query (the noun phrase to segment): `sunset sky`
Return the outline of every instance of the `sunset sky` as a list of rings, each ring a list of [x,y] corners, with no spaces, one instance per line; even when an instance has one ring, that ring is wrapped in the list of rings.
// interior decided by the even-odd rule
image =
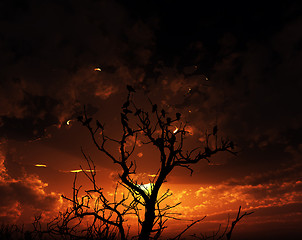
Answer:
[[[232,219],[241,204],[243,210],[256,212],[243,219],[234,233],[234,239],[276,239],[301,235],[302,211],[302,50],[302,1],[265,2],[245,1],[236,5],[229,2],[195,1],[156,1],[72,0],[66,1],[5,0],[0,3],[0,223],[31,223],[36,215],[43,212],[45,217],[50,218],[67,205],[60,197],[62,193],[71,197],[74,171],[86,166],[81,149],[95,161],[99,183],[108,194],[113,192],[120,169],[96,149],[91,140],[87,129],[76,120],[86,106],[88,114],[104,123],[106,131],[116,137],[120,136],[120,117],[121,107],[127,96],[126,84],[132,85],[136,90],[134,101],[147,110],[152,110],[147,97],[172,114],[181,112],[183,121],[187,121],[190,134],[187,140],[189,149],[203,144],[205,131],[218,124],[219,134],[234,141],[237,146],[238,156],[223,153],[214,157],[210,162],[201,162],[193,167],[193,175],[186,169],[175,169],[162,188],[171,190],[173,194],[169,201],[182,203],[176,210],[186,219],[207,218],[191,230],[196,233],[216,230],[220,223],[225,224],[229,213]],[[155,174],[159,164],[158,154],[153,147],[138,146],[134,156],[138,163],[138,180],[148,185],[150,176]],[[171,233],[186,226],[187,222],[171,221],[167,231]],[[86,187],[87,180],[79,175],[79,181]]]

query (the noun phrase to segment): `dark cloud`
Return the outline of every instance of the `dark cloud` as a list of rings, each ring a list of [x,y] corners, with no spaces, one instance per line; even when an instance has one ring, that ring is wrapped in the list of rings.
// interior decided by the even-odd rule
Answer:
[[[20,2],[2,1],[0,26],[2,30],[0,41],[1,56],[0,62],[3,67],[0,75],[1,109],[1,133],[6,137],[15,138],[22,124],[27,128],[22,130],[18,139],[34,138],[43,135],[43,130],[49,126],[61,123],[73,115],[79,105],[88,104],[97,105],[100,100],[108,98],[112,94],[116,93],[120,83],[130,82],[143,74],[141,68],[147,64],[152,54],[153,34],[145,23],[132,20],[122,6],[114,1],[91,1],[85,2],[85,8],[82,1],[62,1],[44,2],[28,1]],[[105,73],[93,73],[94,67],[100,67]]]
[[[295,33],[302,25],[299,18],[282,28],[264,43],[248,43],[247,52],[241,52],[238,61],[231,63],[227,70],[233,74],[226,74],[227,77],[232,76],[234,80],[226,81],[227,87],[224,91],[228,104],[226,104],[226,110],[227,119],[222,119],[228,128],[237,129],[236,133],[241,133],[242,138],[249,139],[263,146],[280,141],[284,133],[289,129],[297,129],[301,128],[300,121],[301,116],[299,108],[302,99],[299,93],[301,87],[300,80],[302,51],[294,47],[302,40],[302,36]],[[222,76],[217,78],[222,81],[225,70],[220,68],[227,66],[223,63],[219,64],[218,62],[216,72]],[[283,39],[289,36],[295,34],[295,38],[290,38],[292,42],[288,43],[281,43],[278,39]],[[289,57],[284,56],[284,50]],[[277,40],[279,45],[274,44]],[[239,65],[239,71],[236,73]]]
[[[302,25],[300,17],[295,16],[274,28],[270,36],[260,40],[255,37],[244,41],[245,47],[240,49],[237,45],[238,39],[232,33],[226,33],[219,41],[221,49],[213,53],[217,61],[208,69],[208,74],[204,77],[206,71],[202,71],[203,66],[196,63],[196,70],[189,76],[186,67],[183,72],[173,68],[157,68],[161,75],[159,79],[166,93],[165,97],[168,104],[186,112],[191,111],[187,116],[191,124],[202,130],[208,128],[218,123],[221,134],[231,137],[243,150],[262,148],[266,148],[273,154],[267,157],[267,162],[275,158],[274,152],[281,148],[283,152],[289,143],[294,144],[287,132],[292,131],[300,132],[302,127],[301,110],[301,73],[302,52],[300,47],[302,39],[299,29]],[[295,137],[296,144],[302,142]],[[281,163],[284,159],[279,158]],[[260,162],[262,158],[257,158]]]
[[[0,221],[3,222],[15,222],[19,219],[28,219],[29,216],[33,220],[34,215],[38,215],[42,212],[47,212],[49,213],[53,211],[53,209],[58,209],[60,206],[59,200],[60,198],[57,193],[47,193],[45,190],[47,184],[41,181],[39,177],[35,175],[29,175],[24,172],[20,174],[15,178],[12,173],[12,170],[8,170],[5,165],[7,162],[7,158],[3,152],[0,152],[0,189],[1,193],[0,204],[1,208]],[[33,214],[30,216],[27,214],[29,213]]]
[[[281,184],[284,182],[295,182],[300,181],[300,177],[302,172],[302,166],[301,164],[297,164],[286,168],[270,171],[263,173],[255,173],[249,176],[245,177],[241,183],[244,184],[255,186],[260,184],[264,184],[277,183]],[[230,184],[232,181],[231,179]]]
[[[45,194],[41,187],[43,187],[43,183],[38,180],[40,179],[28,178],[21,181],[13,182],[1,184],[0,189],[3,194],[1,198],[1,207],[7,205],[7,203],[11,204],[11,202],[18,202],[21,206],[21,208],[30,206],[34,209],[42,211],[50,211],[54,207],[58,200],[58,196],[56,195]]]
[[[0,137],[7,139],[10,152],[15,144],[16,151],[6,155],[2,163],[0,190],[5,196],[0,201],[1,211],[8,214],[0,219],[14,219],[13,215],[21,218],[29,208],[48,212],[58,205],[58,195],[46,192],[46,184],[40,177],[29,174],[22,166],[38,160],[58,168],[58,163],[65,164],[64,169],[78,163],[80,152],[73,149],[92,140],[75,124],[75,118],[82,113],[84,104],[89,115],[93,115],[105,122],[106,130],[115,136],[118,130],[120,106],[126,94],[125,84],[132,84],[137,91],[137,100],[144,108],[148,102],[147,96],[170,113],[180,112],[194,133],[189,143],[202,144],[205,131],[218,124],[219,134],[230,137],[239,147],[239,157],[220,155],[212,160],[212,166],[205,163],[196,166],[192,179],[184,179],[184,171],[176,170],[167,183],[210,184],[210,187],[199,188],[199,194],[205,194],[206,201],[202,204],[182,209],[189,212],[202,209],[206,206],[215,210],[225,200],[223,207],[230,209],[240,204],[250,203],[244,207],[263,209],[261,215],[277,214],[266,211],[269,207],[296,204],[293,209],[301,206],[301,141],[302,117],[301,113],[302,37],[301,3],[275,3],[273,10],[270,3],[233,5],[228,2],[218,6],[214,3],[204,3],[201,9],[196,7],[196,3],[163,3],[159,5],[152,2],[126,3],[106,0],[102,1],[7,1],[0,2],[0,65]],[[85,150],[94,157],[103,168],[108,161],[93,152],[89,146]],[[140,159],[147,159],[155,153],[148,148]],[[43,134],[48,136],[35,145],[27,140],[39,139]],[[67,119],[72,119],[71,126],[62,127]],[[144,165],[151,175],[151,167]],[[56,182],[45,174],[45,179]],[[98,66],[102,71],[93,71]],[[36,148],[32,153],[25,152]]]
[[[24,140],[34,139],[44,135],[45,129],[49,126],[58,123],[58,118],[60,105],[63,105],[59,101],[48,96],[34,96],[29,93],[24,93],[23,98],[18,104],[22,112],[22,119],[15,116],[5,116],[1,117],[1,123],[0,132],[1,136],[9,139]]]
[[[122,5],[114,1],[87,1],[84,8],[81,1],[44,2],[26,1],[20,5],[5,1],[2,8],[13,14],[3,14],[1,24],[4,30],[0,41],[3,52],[0,62],[6,66],[1,77],[1,96],[5,96],[1,112],[3,128],[8,132],[15,132],[11,125],[26,124],[28,131],[25,136],[34,132],[40,135],[47,126],[60,123],[73,115],[79,105],[90,103],[97,106],[99,101],[117,93],[126,82],[135,82],[137,86],[153,91],[159,90],[156,98],[167,98],[169,105],[193,110],[192,118],[199,122],[214,123],[216,118],[228,135],[263,146],[280,139],[280,135],[289,128],[299,128],[299,119],[291,117],[298,115],[299,111],[295,104],[301,100],[299,96],[299,83],[301,56],[299,45],[301,38],[298,30],[301,25],[301,21],[294,12],[291,16],[287,11],[296,11],[289,5],[284,7],[278,5],[272,19],[265,17],[264,10],[270,6],[263,6],[263,11],[255,10],[255,15],[238,13],[237,18],[248,23],[249,31],[243,31],[245,35],[239,35],[241,27],[235,20],[234,10],[229,6],[224,6],[231,11],[227,18],[234,26],[226,26],[215,35],[212,28],[221,27],[219,22],[211,18],[214,5],[205,3],[204,15],[199,18],[196,14],[193,6],[182,8],[176,4],[176,15],[165,16],[164,10],[168,5],[157,11],[151,3],[149,7],[150,14],[136,12],[127,5]],[[155,49],[158,54],[164,51],[159,44],[164,37],[182,48],[170,55],[176,59],[182,52],[187,53],[172,67],[163,67],[168,63],[164,62],[160,66],[154,57]],[[25,104],[27,98],[23,92],[30,94],[33,99],[46,98],[53,102],[43,108],[48,112],[47,120],[41,118]],[[196,64],[197,70],[188,75],[185,67],[192,63]],[[171,24],[180,10],[184,11],[186,18],[182,18]],[[103,72],[93,74],[94,66],[99,66]],[[199,28],[194,36],[183,34]],[[265,32],[270,34],[260,41],[258,36]],[[269,29],[272,20],[280,23]],[[35,100],[36,108],[40,108],[44,105]],[[179,41],[178,36],[186,36],[186,41]],[[214,39],[210,45],[207,39]],[[24,114],[32,111],[32,116]],[[193,89],[187,94],[188,88]],[[252,23],[258,26],[258,30]],[[180,27],[180,31],[175,30]]]

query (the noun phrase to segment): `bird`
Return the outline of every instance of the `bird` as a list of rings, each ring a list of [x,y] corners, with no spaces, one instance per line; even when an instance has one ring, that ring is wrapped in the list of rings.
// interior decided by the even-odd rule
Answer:
[[[164,140],[163,139],[159,137],[159,139],[158,137],[155,141],[155,145],[162,146],[164,144]]]
[[[128,126],[127,125],[127,130],[129,134],[129,135],[133,136],[133,130]]]
[[[136,116],[140,114],[141,113],[141,109],[137,109],[137,110],[134,115]]]
[[[167,120],[167,124],[170,125],[171,121],[171,118],[169,117],[165,120]]]
[[[207,155],[211,154],[211,149],[209,147],[205,147],[205,152]]]
[[[96,124],[100,129],[104,129],[103,125],[97,120],[96,119]]]
[[[216,124],[213,128],[213,135],[216,135],[218,130],[217,126]]]
[[[131,102],[127,101],[123,104],[122,108],[126,108],[131,104],[129,103]]]
[[[180,113],[176,113],[176,116],[177,120],[180,120],[181,114]]]
[[[174,136],[173,134],[169,140],[169,141],[172,145],[176,140],[175,134]]]
[[[128,85],[126,86],[128,91],[131,92],[135,92],[135,89],[130,85]]]
[[[152,112],[154,113],[157,109],[157,104],[154,104],[152,107]]]
[[[161,112],[161,113],[164,118],[166,114],[164,109],[162,109]]]

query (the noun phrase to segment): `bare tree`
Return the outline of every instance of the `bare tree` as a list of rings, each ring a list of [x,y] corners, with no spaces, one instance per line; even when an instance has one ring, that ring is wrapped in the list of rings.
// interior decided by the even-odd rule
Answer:
[[[84,107],[83,115],[78,117],[78,121],[88,129],[93,142],[99,151],[105,154],[112,162],[120,167],[119,178],[113,199],[109,199],[103,192],[102,188],[97,185],[95,165],[91,158],[82,151],[89,168],[88,172],[81,167],[83,172],[92,184],[92,188],[84,191],[84,196],[79,196],[81,186],[76,186],[77,175],[75,175],[72,198],[64,197],[72,206],[47,225],[47,230],[43,233],[64,236],[68,239],[77,239],[76,237],[88,239],[96,239],[91,236],[101,239],[113,239],[117,237],[123,240],[128,238],[129,225],[127,231],[125,224],[127,216],[132,214],[137,218],[138,228],[138,235],[135,237],[139,240],[158,239],[166,227],[167,219],[178,219],[179,214],[170,211],[180,203],[172,205],[164,204],[165,199],[171,196],[169,190],[160,195],[160,190],[168,175],[177,167],[187,168],[193,174],[192,166],[204,160],[209,162],[211,157],[219,152],[229,152],[236,155],[233,142],[227,139],[219,138],[217,134],[218,129],[215,125],[210,133],[206,132],[204,145],[188,150],[184,143],[189,133],[187,129],[187,122],[182,121],[180,113],[175,113],[173,118],[166,110],[160,108],[149,99],[151,110],[147,111],[137,106],[133,99],[134,89],[127,84],[128,94],[123,106],[120,118],[122,127],[120,138],[116,139],[107,134],[102,123],[89,117]],[[133,155],[137,146],[138,140],[147,145],[153,145],[159,154],[157,173],[150,179],[149,190],[143,185],[139,184],[137,178],[137,165]],[[194,221],[173,239],[179,239],[190,227],[204,219],[206,217]],[[79,232],[78,228],[87,217],[91,220],[91,224]],[[230,239],[234,226],[241,219],[239,210],[238,217],[227,234],[223,233]],[[35,220],[34,226],[38,233],[42,233],[39,219]],[[117,197],[118,187],[122,187],[127,191],[121,197]],[[112,150],[112,144],[116,144],[119,149],[118,153]]]
[[[116,203],[110,204],[101,191],[96,185],[94,176],[91,170],[91,176],[87,175],[94,184],[94,189],[86,192],[88,195],[92,192],[98,193],[104,208],[115,213],[117,217],[113,222],[99,215],[99,210],[85,211],[82,210],[89,207],[77,201],[77,190],[74,189],[73,199],[68,199],[73,203],[76,216],[93,216],[97,219],[118,228],[121,238],[125,239],[126,236],[123,224],[125,215],[131,211],[136,214],[140,228],[138,239],[143,240],[154,238],[158,238],[166,226],[165,225],[168,218],[173,218],[168,212],[173,206],[160,207],[160,203],[169,196],[168,192],[159,197],[159,191],[168,176],[175,167],[179,167],[186,168],[193,173],[192,165],[204,160],[209,161],[210,157],[217,153],[226,151],[235,154],[233,142],[222,138],[218,139],[216,125],[211,133],[206,133],[206,140],[204,146],[188,150],[184,150],[184,142],[188,133],[186,127],[188,123],[181,121],[181,114],[177,112],[173,118],[163,109],[158,109],[158,106],[150,101],[152,111],[147,111],[138,107],[133,100],[133,94],[135,91],[131,86],[127,85],[128,93],[127,98],[122,107],[121,118],[122,133],[119,139],[115,139],[107,135],[103,125],[97,119],[93,125],[92,117],[88,117],[84,108],[84,115],[77,118],[89,131],[93,142],[99,151],[104,153],[108,157],[116,164],[120,166],[119,183],[127,189],[133,200],[127,206],[125,203],[129,196]],[[136,162],[132,156],[137,144],[137,138],[144,139],[143,143],[147,145],[154,145],[160,154],[159,165],[156,176],[152,179],[152,183],[150,191],[143,189],[134,178],[136,172]],[[119,148],[119,157],[109,150],[108,144],[111,143],[117,144]],[[127,143],[133,138],[135,139],[131,147]],[[117,208],[121,205],[126,208],[121,212]],[[144,210],[142,218],[140,211],[141,207]]]

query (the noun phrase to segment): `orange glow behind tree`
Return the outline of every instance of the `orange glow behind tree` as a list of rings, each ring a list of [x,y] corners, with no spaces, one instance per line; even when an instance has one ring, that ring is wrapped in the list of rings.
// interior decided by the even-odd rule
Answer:
[[[211,133],[206,133],[205,140],[202,146],[192,149],[186,149],[185,141],[190,132],[186,130],[187,123],[181,120],[181,113],[176,113],[174,118],[164,109],[159,110],[157,105],[149,101],[152,108],[151,113],[138,107],[133,100],[133,95],[135,91],[132,86],[127,85],[128,95],[122,107],[121,120],[122,130],[120,140],[108,136],[102,123],[97,120],[92,125],[92,117],[88,117],[84,107],[84,115],[77,118],[89,131],[93,142],[99,151],[102,152],[120,168],[119,178],[113,200],[110,201],[96,181],[96,170],[93,161],[82,151],[90,170],[81,169],[74,172],[83,172],[93,185],[92,189],[85,190],[86,195],[79,197],[80,188],[76,187],[76,177],[74,182],[72,199],[64,196],[73,206],[66,213],[66,217],[62,218],[62,225],[66,225],[73,220],[86,218],[93,219],[91,225],[99,224],[99,228],[111,229],[111,231],[117,231],[121,239],[127,239],[128,235],[124,225],[127,216],[134,215],[138,224],[138,240],[158,239],[164,230],[168,219],[177,219],[170,210],[181,204],[177,202],[173,205],[163,202],[172,195],[168,191],[162,192],[160,190],[168,175],[177,167],[188,169],[193,174],[192,165],[204,160],[210,162],[210,158],[219,152],[228,152],[235,154],[233,141],[217,137],[218,127],[214,126]],[[152,145],[159,153],[159,165],[156,174],[151,174],[149,183],[139,183],[137,176],[137,162],[132,156],[136,151],[138,141],[145,145]],[[226,236],[229,240],[235,225],[243,216],[251,214],[246,212],[240,216],[240,208],[237,217]],[[178,238],[194,224],[204,219],[204,217],[195,221],[181,232],[177,237]],[[119,197],[117,193],[118,186],[125,188],[126,193]],[[107,147],[111,144],[118,145],[118,154]],[[221,236],[226,234],[226,229]]]

